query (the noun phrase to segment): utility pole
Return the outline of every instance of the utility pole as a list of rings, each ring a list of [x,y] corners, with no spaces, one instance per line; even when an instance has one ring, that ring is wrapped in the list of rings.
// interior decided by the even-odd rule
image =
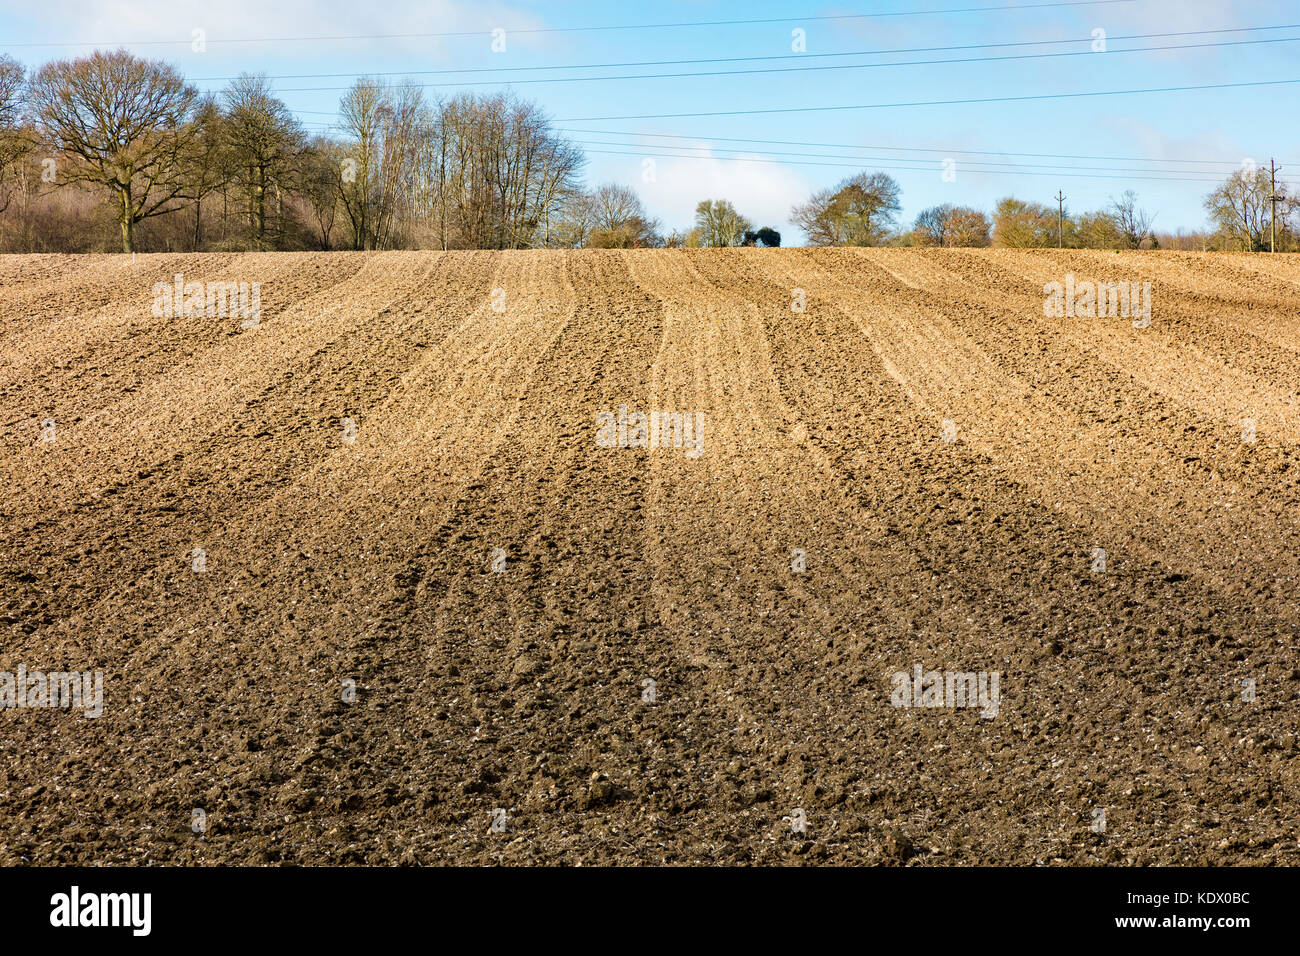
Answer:
[[[1276,190],[1275,177],[1276,173],[1275,160],[1270,158],[1270,201],[1271,205],[1270,226],[1270,252],[1275,253],[1276,223],[1276,205],[1279,200]]]
[[[1063,201],[1065,197],[1060,189],[1058,189],[1058,204],[1058,248],[1063,248]]]

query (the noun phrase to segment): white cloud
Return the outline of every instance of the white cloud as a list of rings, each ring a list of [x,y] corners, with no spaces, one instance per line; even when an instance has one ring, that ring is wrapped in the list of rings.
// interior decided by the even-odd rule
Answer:
[[[806,199],[811,190],[808,180],[794,168],[761,161],[761,157],[747,157],[750,161],[716,158],[708,141],[694,141],[686,145],[700,148],[698,157],[684,158],[655,157],[655,182],[636,181],[649,212],[663,221],[665,229],[686,228],[693,222],[696,205],[703,199],[726,199],[757,226],[773,226],[792,242],[799,237],[788,221],[791,206]],[[636,160],[639,171],[642,161]]]

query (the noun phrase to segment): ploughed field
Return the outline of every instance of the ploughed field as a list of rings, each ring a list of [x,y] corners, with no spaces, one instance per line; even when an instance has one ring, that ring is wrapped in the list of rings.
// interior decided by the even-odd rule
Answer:
[[[982,250],[744,250],[0,257],[0,672],[103,671],[103,714],[18,704],[0,689],[0,863],[539,863],[1300,864],[1300,259],[1290,256]],[[1151,318],[1044,315],[1044,285],[1150,281]],[[185,283],[258,283],[259,321],[153,308],[177,273]]]

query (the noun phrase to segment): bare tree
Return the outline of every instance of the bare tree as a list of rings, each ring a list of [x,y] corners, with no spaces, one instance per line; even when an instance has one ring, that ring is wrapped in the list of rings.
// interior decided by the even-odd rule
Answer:
[[[1270,186],[1268,178],[1255,171],[1237,170],[1205,199],[1205,206],[1212,220],[1228,244],[1236,245],[1246,251],[1261,251],[1267,248],[1270,218]],[[1284,197],[1283,209],[1289,216],[1290,202],[1284,185],[1279,184],[1279,194]]]
[[[923,210],[916,218],[911,237],[915,245],[955,247],[988,246],[990,242],[991,224],[988,216],[981,211],[970,207],[957,207],[950,204],[943,204]]]
[[[544,228],[543,245],[549,248],[579,248],[589,244],[594,225],[594,220],[590,195],[580,190],[566,194],[553,210]]]
[[[429,148],[429,141],[437,135],[437,124],[419,86],[410,80],[395,86],[362,77],[344,97],[341,108],[349,138],[339,184],[339,194],[352,226],[354,247],[366,249],[389,248],[406,241],[404,232],[419,218],[425,218],[431,182],[429,161],[437,154]]]
[[[32,145],[22,122],[23,100],[26,76],[25,68],[7,54],[0,54],[0,213],[7,208],[11,199],[9,183],[19,175],[16,166]]]
[[[553,134],[547,122],[538,114],[532,132],[538,141],[533,167],[529,174],[525,202],[528,213],[522,218],[529,232],[519,234],[516,238],[524,244],[548,246],[551,218],[563,202],[578,189],[579,176],[587,160],[578,146]],[[646,216],[643,210],[639,215],[636,241],[650,242],[659,224]]]
[[[915,244],[925,246],[940,246],[944,244],[944,229],[953,208],[950,204],[944,204],[925,209],[917,215],[912,231]]]
[[[123,49],[111,53],[97,52],[76,60],[62,60],[45,65],[38,73],[32,87],[32,106],[42,131],[68,161],[59,178],[60,185],[83,181],[107,188],[117,199],[124,252],[134,252],[134,228],[141,221],[170,211],[170,204],[185,191],[183,156],[195,132],[191,119],[198,95],[170,64],[140,59]]]
[[[576,177],[585,161],[581,152],[574,146],[553,136],[545,116],[535,104],[519,101],[505,93],[484,102],[489,119],[483,129],[488,134],[480,145],[495,205],[494,216],[500,226],[500,232],[494,236],[490,246],[501,248],[519,248],[533,245],[555,204],[556,196],[576,186]]]
[[[351,225],[354,249],[375,249],[375,221],[381,216],[375,206],[382,200],[379,190],[381,179],[383,111],[387,110],[385,89],[377,81],[364,77],[357,80],[340,102],[342,125],[349,140],[339,183],[340,198]]]
[[[312,211],[322,250],[329,251],[340,201],[340,182],[343,148],[323,137],[317,137],[301,157],[298,182],[300,191]]]
[[[359,79],[340,101],[342,135],[338,141],[321,137],[309,147],[302,129],[264,76],[243,74],[215,101],[200,98],[172,68],[118,51],[50,65],[41,70],[32,100],[39,123],[28,140],[43,135],[60,155],[58,186],[90,183],[110,190],[119,209],[124,249],[136,249],[136,225],[146,218],[179,213],[148,231],[151,242],[197,249],[234,240],[262,247],[305,242],[326,247],[336,244],[336,228],[350,229],[349,245],[361,250],[428,244],[444,248],[517,248],[552,245],[553,227],[560,242],[587,242],[591,234],[580,175],[586,161],[578,145],[556,134],[543,111],[511,94],[463,94],[441,103],[428,103],[420,84]],[[655,244],[657,225],[638,204],[626,215],[607,208],[602,230],[611,244]],[[23,68],[0,58],[0,134],[19,125]],[[30,154],[26,162],[13,164],[25,200],[40,199],[39,169],[34,179]],[[67,236],[72,219],[44,235]]]
[[[723,247],[740,245],[744,240],[746,232],[752,229],[752,223],[738,212],[728,200],[704,200],[698,204],[695,215],[696,227],[699,231],[698,244],[705,247]]]
[[[1151,236],[1153,217],[1137,206],[1137,198],[1134,191],[1128,190],[1118,199],[1112,198],[1110,211],[1121,238],[1127,249],[1138,249],[1147,238]]]
[[[442,248],[517,248],[549,244],[551,226],[577,211],[578,177],[586,159],[575,145],[555,136],[540,109],[503,93],[491,96],[459,95],[431,110],[421,105],[407,121],[403,101],[384,92],[379,109],[388,108],[371,137],[360,135],[366,110],[370,108],[365,101],[346,103],[357,161],[358,193],[362,176],[398,157],[401,177],[384,177],[382,190],[370,192],[372,212],[393,208],[404,222],[421,225]]]
[[[285,105],[272,91],[267,76],[244,73],[224,92],[225,112],[224,129],[226,145],[231,162],[238,171],[247,196],[249,228],[253,240],[260,246],[267,241],[267,215],[268,197],[272,191],[280,194],[287,185],[294,161],[303,148],[304,136],[300,125]]]
[[[227,175],[224,135],[224,118],[214,99],[207,95],[198,103],[193,120],[194,133],[184,154],[185,171],[184,188],[177,196],[193,203],[194,223],[192,235],[193,249],[197,252],[202,246],[202,213],[204,200],[223,186]]]
[[[649,216],[635,190],[610,181],[600,186],[586,197],[587,214],[592,235],[588,244],[596,247],[615,248],[628,248],[640,245],[652,245],[656,242],[659,223]]]

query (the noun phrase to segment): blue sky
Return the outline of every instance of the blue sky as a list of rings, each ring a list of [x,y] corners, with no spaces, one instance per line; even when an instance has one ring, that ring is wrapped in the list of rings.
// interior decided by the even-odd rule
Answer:
[[[614,180],[637,186],[650,210],[669,228],[687,226],[698,200],[726,197],[758,224],[775,226],[793,243],[803,241],[788,220],[790,205],[860,169],[885,169],[901,183],[905,221],[928,205],[947,201],[989,209],[1005,194],[1048,203],[1061,188],[1071,209],[1094,208],[1132,187],[1161,230],[1199,229],[1205,222],[1202,200],[1214,183],[1244,161],[1284,160],[1289,181],[1300,182],[1299,84],[1098,97],[805,112],[805,108],[952,100],[1300,79],[1300,28],[1125,40],[1124,36],[1300,24],[1300,3],[1147,0],[1038,8],[1045,0],[941,0],[843,3],[686,0],[633,5],[564,0],[513,3],[442,0],[385,3],[152,0],[8,0],[0,5],[0,47],[30,65],[119,43],[142,55],[169,59],[205,90],[242,71],[265,72],[311,131],[330,125],[343,89],[359,74],[478,69],[477,73],[419,75],[431,95],[503,89],[509,79],[588,149],[590,182]],[[788,72],[577,82],[517,82],[568,77],[780,69]],[[789,72],[799,67],[1042,54],[1080,55]],[[741,57],[774,59],[653,66],[530,70],[522,68]],[[776,22],[614,30],[569,30],[573,28],[741,19]],[[968,49],[837,57],[824,54],[957,46]],[[313,40],[291,38],[432,33],[470,35]],[[1122,53],[1127,48],[1228,42],[1232,45]],[[1094,30],[1106,31],[1106,52],[1092,52]],[[504,52],[492,51],[492,29],[505,30]],[[206,31],[206,51],[191,49],[195,29]],[[972,7],[1013,7],[1017,9],[932,13]],[[795,30],[803,30],[805,50],[795,52]],[[728,115],[659,118],[661,114],[703,113]],[[738,116],[738,110],[790,110]]]

